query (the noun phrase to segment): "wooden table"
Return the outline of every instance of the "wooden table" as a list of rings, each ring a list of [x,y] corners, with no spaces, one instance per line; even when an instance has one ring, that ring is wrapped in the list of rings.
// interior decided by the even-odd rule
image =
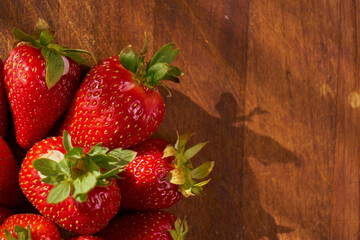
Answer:
[[[191,227],[188,239],[226,240],[235,239],[255,240],[260,239],[327,239],[342,240],[359,239],[360,210],[359,199],[360,88],[359,79],[360,57],[359,51],[360,41],[360,2],[356,0],[299,1],[293,0],[195,0],[153,0],[149,1],[129,0],[84,0],[0,0],[0,54],[5,59],[12,46],[11,30],[15,26],[29,33],[39,16],[46,19],[57,32],[57,40],[66,46],[92,50],[99,59],[118,54],[123,47],[130,44],[139,49],[142,45],[144,32],[148,33],[150,54],[165,43],[173,41],[181,50],[176,62],[185,73],[179,85],[169,84],[173,97],[165,98],[167,109],[166,118],[156,135],[175,142],[175,132],[197,132],[191,143],[209,140],[209,144],[198,156],[196,162],[208,160],[216,161],[216,168],[211,175],[212,181],[205,189],[207,196],[185,200],[170,210],[178,216],[186,215]]]

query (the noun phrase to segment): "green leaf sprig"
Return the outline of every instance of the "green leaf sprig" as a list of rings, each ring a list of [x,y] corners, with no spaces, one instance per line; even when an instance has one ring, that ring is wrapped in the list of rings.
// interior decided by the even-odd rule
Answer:
[[[186,197],[188,197],[197,194],[203,194],[202,187],[210,181],[210,179],[199,182],[195,180],[203,179],[207,177],[213,169],[214,165],[214,161],[206,162],[195,168],[194,168],[190,159],[196,155],[208,142],[199,143],[187,149],[186,148],[186,144],[187,142],[193,134],[189,133],[186,133],[179,136],[177,141],[175,145],[169,145],[165,148],[163,158],[173,156],[175,157],[174,163],[176,167],[169,173],[167,177],[170,182],[179,186],[178,190]]]
[[[78,54],[82,53],[90,55],[96,63],[96,60],[92,53],[88,51],[80,49],[70,49],[59,45],[53,42],[54,35],[54,31],[51,30],[49,26],[44,20],[40,19],[36,25],[36,28],[34,36],[27,34],[16,28],[13,29],[13,35],[16,40],[16,45],[25,43],[35,48],[41,49],[41,55],[45,58],[46,64],[46,85],[49,89],[53,87],[60,79],[63,73],[64,69],[64,61],[62,55],[68,57],[81,65],[87,61]]]
[[[182,219],[178,218],[174,223],[174,225],[175,229],[169,229],[170,234],[173,240],[183,240],[185,239],[188,232],[188,225],[186,220],[185,219],[185,218]]]
[[[16,238],[6,229],[4,229],[5,235],[7,240],[32,240],[31,234],[31,230],[30,226],[27,226],[27,229],[24,228],[18,225],[15,225],[14,227],[14,231],[17,235],[17,238]]]
[[[100,143],[96,145],[86,153],[84,153],[82,148],[78,147],[73,147],[70,136],[67,131],[64,131],[63,138],[63,143],[66,153],[63,159],[58,162],[47,158],[41,158],[34,160],[33,165],[35,169],[45,176],[41,181],[54,186],[47,196],[47,203],[58,203],[64,201],[72,192],[72,197],[79,202],[84,202],[87,197],[87,193],[96,187],[101,187],[108,186],[111,182],[108,178],[118,178],[118,174],[123,171],[126,166],[136,157],[136,152],[119,148],[110,151],[107,147],[102,147]]]
[[[156,52],[150,62],[146,63],[144,61],[147,50],[147,37],[145,33],[145,39],[143,47],[139,55],[135,52],[131,45],[124,48],[120,53],[119,60],[123,67],[135,74],[134,75],[135,80],[149,88],[152,89],[156,86],[161,86],[166,88],[162,83],[163,80],[169,80],[176,83],[179,83],[179,76],[183,75],[183,72],[177,67],[170,64],[175,60],[175,59],[178,54],[179,49],[174,49],[175,47],[174,43],[170,43],[163,46]]]

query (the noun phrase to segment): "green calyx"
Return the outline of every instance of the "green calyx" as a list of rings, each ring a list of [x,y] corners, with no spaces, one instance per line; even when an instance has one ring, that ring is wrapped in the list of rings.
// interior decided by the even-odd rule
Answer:
[[[64,201],[71,193],[73,198],[79,202],[84,202],[87,197],[87,193],[96,187],[103,187],[108,186],[111,182],[110,178],[118,178],[117,174],[123,171],[126,166],[135,158],[136,152],[119,148],[109,151],[109,149],[100,145],[102,144],[97,144],[86,153],[84,153],[82,148],[72,146],[70,135],[64,130],[63,139],[63,144],[66,151],[67,152],[59,162],[48,158],[41,158],[34,160],[33,164],[34,168],[40,172],[45,177],[40,180],[54,186],[47,196],[47,202],[54,204]]]
[[[179,136],[177,142],[175,146],[169,145],[165,148],[163,158],[173,156],[175,157],[175,168],[168,174],[167,178],[170,182],[179,186],[178,190],[184,195],[182,196],[188,197],[196,194],[198,195],[202,194],[202,187],[208,183],[211,180],[209,179],[200,182],[196,181],[207,177],[212,170],[214,166],[214,162],[212,161],[206,162],[195,168],[193,166],[190,159],[198,153],[208,142],[199,143],[187,149],[186,148],[186,144],[189,139],[193,134],[189,133],[186,133]]]
[[[176,219],[175,224],[174,222],[175,229],[171,229],[169,230],[170,234],[173,239],[174,240],[184,240],[188,232],[188,225],[185,219],[186,218],[181,219],[177,218],[179,219]]]
[[[14,227],[14,231],[17,235],[17,238],[14,237],[9,231],[5,229],[4,232],[5,230],[6,239],[9,240],[32,240],[31,235],[31,230],[30,226],[27,226],[27,229],[24,228],[18,225],[15,225]]]
[[[167,44],[160,48],[158,52],[154,55],[150,62],[145,63],[145,55],[147,51],[147,38],[145,33],[145,39],[143,47],[139,55],[135,52],[131,45],[124,48],[120,53],[119,60],[123,67],[132,72],[136,81],[151,89],[152,89],[156,86],[162,86],[166,88],[162,83],[163,80],[169,80],[176,83],[179,83],[179,76],[183,75],[183,72],[177,67],[170,64],[175,60],[175,59],[178,54],[179,49],[174,49],[175,45],[172,43]]]
[[[46,84],[49,89],[53,87],[60,79],[63,73],[65,68],[64,63],[62,56],[68,57],[81,65],[87,61],[78,54],[80,53],[84,53],[89,55],[93,58],[96,64],[96,58],[88,51],[80,49],[70,49],[59,45],[53,42],[54,35],[54,31],[51,30],[49,26],[44,20],[40,19],[36,25],[36,28],[34,36],[29,35],[16,28],[13,29],[13,35],[16,40],[15,45],[21,44],[25,43],[35,48],[41,49],[41,55],[45,58],[46,62]]]

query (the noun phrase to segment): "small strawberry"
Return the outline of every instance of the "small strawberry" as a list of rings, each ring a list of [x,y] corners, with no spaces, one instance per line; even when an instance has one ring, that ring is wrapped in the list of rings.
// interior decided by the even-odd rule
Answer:
[[[18,215],[13,215],[6,219],[4,223],[0,227],[0,240],[15,240],[17,239],[22,240],[61,240],[60,235],[57,226],[52,222],[48,219],[40,215],[32,214],[16,214]]]
[[[13,211],[7,208],[3,207],[0,206],[0,224],[2,224],[7,218],[13,214]]]
[[[11,207],[17,206],[21,204],[24,199],[19,186],[18,181],[18,173],[19,169],[10,149],[5,141],[0,137],[0,205],[3,205]]]
[[[109,223],[104,230],[98,234],[105,239],[124,239],[133,240],[137,239],[146,240],[184,240],[188,231],[188,227],[186,221],[179,219],[175,221],[175,217],[169,213],[161,211],[151,212],[140,212],[127,214],[116,218]]]
[[[104,240],[103,238],[95,236],[89,235],[82,235],[84,236],[79,236],[68,239],[69,240]]]
[[[120,192],[114,179],[108,179],[111,177],[115,177],[137,154],[129,150],[115,149],[109,152],[108,148],[103,147],[99,144],[95,146],[86,152],[81,148],[72,146],[70,136],[64,130],[64,137],[55,137],[46,139],[33,146],[28,153],[22,164],[19,177],[20,185],[25,195],[34,206],[44,215],[65,229],[78,234],[92,234],[101,230],[117,212],[120,206]]]
[[[1,59],[0,60],[0,137],[5,137],[6,133],[7,124],[8,118],[8,112],[6,96],[3,81],[3,63]]]
[[[162,122],[165,111],[164,103],[158,90],[158,86],[163,86],[161,80],[170,80],[178,83],[178,76],[182,75],[182,71],[177,67],[170,65],[178,54],[178,49],[173,49],[175,44],[168,44],[164,46],[157,52],[149,63],[144,64],[144,55],[147,49],[146,41],[139,57],[130,46],[126,47],[118,56],[106,58],[90,71],[80,86],[66,116],[63,128],[71,134],[75,143],[85,147],[91,146],[98,142],[112,149],[117,147],[126,148],[143,142],[153,134]]]
[[[13,32],[14,37],[18,40],[16,47],[12,50],[5,63],[4,68],[4,76],[5,86],[15,127],[17,141],[21,147],[28,149],[36,142],[42,140],[51,128],[56,120],[62,115],[69,105],[74,94],[80,78],[80,68],[77,62],[81,63],[85,61],[76,53],[81,52],[87,52],[82,50],[74,50],[63,47],[53,42],[53,32],[48,29],[48,25],[42,25],[38,27],[41,29],[36,36],[39,40],[15,28]]]
[[[178,142],[175,147],[170,145],[164,140],[152,138],[137,146],[131,149],[137,153],[137,157],[126,167],[126,171],[120,174],[121,179],[116,180],[122,194],[122,208],[141,210],[154,210],[167,208],[173,205],[180,200],[183,196],[187,197],[191,195],[202,193],[202,187],[210,181],[210,179],[199,183],[193,179],[203,179],[211,172],[215,162],[207,162],[198,167],[193,169],[190,159],[204,147],[206,143],[200,143],[186,150],[185,145],[191,134],[185,134],[180,136]]]

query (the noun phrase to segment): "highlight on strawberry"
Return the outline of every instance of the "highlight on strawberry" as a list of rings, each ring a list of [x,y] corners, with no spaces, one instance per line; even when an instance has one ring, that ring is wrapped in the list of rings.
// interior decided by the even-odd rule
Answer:
[[[97,144],[87,151],[79,147],[73,147],[70,136],[65,130],[63,137],[52,137],[39,142],[31,148],[22,164],[19,176],[20,185],[25,195],[34,206],[38,209],[40,213],[52,220],[62,227],[72,232],[80,234],[91,234],[100,231],[118,211],[121,199],[120,192],[114,179],[124,168],[130,162],[134,159],[136,153],[130,150],[116,149],[109,151],[109,149]]]
[[[102,142],[104,146],[111,148],[126,148],[137,145],[150,137],[158,128],[163,120],[165,112],[165,108],[163,100],[158,90],[159,85],[165,87],[163,81],[167,80],[175,82],[179,82],[179,78],[183,73],[178,67],[171,65],[178,54],[178,49],[171,43],[164,46],[157,52],[149,62],[145,63],[145,55],[147,51],[146,39],[144,45],[139,55],[134,50],[130,45],[122,50],[119,56],[110,57],[103,60],[89,72],[83,82],[82,82],[68,111],[62,129],[67,130],[72,136],[75,143],[81,146],[86,147],[92,146],[98,142]]]
[[[214,161],[206,162],[195,168],[190,160],[206,145],[206,142],[196,144],[188,149],[186,149],[186,144],[192,134],[186,133],[179,136],[177,142],[174,146],[163,140],[154,138],[149,139],[143,143],[130,149],[137,152],[137,156],[126,168],[126,170],[118,175],[122,178],[116,180],[122,194],[122,208],[141,210],[153,210],[164,209],[172,206],[183,197],[188,197],[197,194],[202,194],[202,188],[211,180],[197,181],[207,177],[214,167]]]
[[[41,20],[36,24],[35,34],[31,36],[14,27],[13,34],[16,40],[14,48],[10,53],[4,64],[4,79],[6,91],[15,127],[17,141],[21,147],[28,149],[35,143],[43,139],[59,117],[63,114],[69,105],[74,95],[80,79],[80,69],[79,64],[85,63],[85,59],[80,56],[79,53],[92,54],[86,50],[66,48],[54,42],[54,33],[45,21]]]

